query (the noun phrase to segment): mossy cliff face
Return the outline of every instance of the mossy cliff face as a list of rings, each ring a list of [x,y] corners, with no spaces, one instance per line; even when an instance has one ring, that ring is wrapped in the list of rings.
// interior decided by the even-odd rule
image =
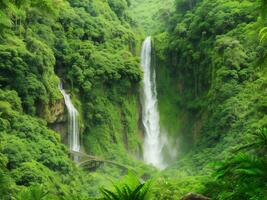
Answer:
[[[48,120],[48,126],[55,131],[61,134],[61,140],[64,144],[68,145],[68,128],[69,124],[68,113],[67,109],[65,105],[64,99],[60,99],[55,105],[51,105],[49,113],[49,119],[46,119],[47,122]]]
[[[252,2],[245,2],[237,6],[237,2],[229,5],[227,1],[222,4],[214,3],[214,10],[224,6],[229,8],[229,11],[221,15],[212,11],[208,19],[216,19],[224,16],[233,18],[233,24],[225,27],[225,29],[220,29],[220,24],[214,23],[208,24],[205,20],[204,14],[209,11],[204,10],[213,3],[204,2],[200,4],[193,4],[187,8],[184,12],[191,12],[196,15],[191,16],[181,14],[176,16],[178,20],[183,15],[182,21],[173,22],[172,32],[164,33],[155,37],[155,49],[157,68],[161,77],[158,77],[158,82],[160,105],[163,120],[169,115],[177,115],[172,117],[180,124],[180,129],[175,132],[182,137],[181,142],[190,145],[197,144],[204,137],[209,140],[206,145],[215,141],[219,141],[222,136],[227,132],[233,131],[231,124],[237,122],[239,117],[228,106],[230,101],[234,101],[235,95],[238,102],[238,95],[244,93],[243,87],[250,82],[254,84],[253,79],[259,75],[253,72],[253,68],[258,67],[256,55],[260,53],[256,47],[259,45],[256,31],[261,24],[257,20],[257,13],[252,9],[254,5]],[[186,8],[186,2],[177,2],[178,9]],[[249,36],[248,40],[238,33],[242,31],[246,32]],[[234,14],[246,16],[243,20],[239,21]],[[169,123],[165,119],[165,124],[169,127],[176,122]],[[231,9],[234,6],[239,7],[239,10]],[[168,82],[165,86],[164,78]],[[197,18],[198,14],[201,18]]]
[[[161,45],[164,45],[167,39],[166,34],[161,34],[163,35],[159,35],[153,39],[153,65],[156,70],[156,76],[158,97],[158,101],[160,117],[160,122],[162,133],[167,134],[169,138],[170,143],[174,148],[176,152],[180,154],[186,151],[189,147],[191,143],[193,138],[191,136],[193,125],[194,118],[180,103],[185,90],[183,81],[179,80],[178,76],[176,72],[172,66],[174,61],[165,56],[161,54],[162,48],[167,48],[166,46],[162,47]]]
[[[122,98],[120,102],[113,102],[102,99],[102,101],[97,103],[95,108],[101,108],[102,114],[96,115],[97,124],[86,129],[83,140],[86,148],[90,154],[105,155],[111,158],[118,157],[118,159],[123,152],[129,152],[132,156],[136,157],[141,154],[140,146],[142,146],[142,142],[140,132],[138,128],[138,121],[139,117],[138,108],[138,99],[137,95],[129,95],[128,97]]]
[[[45,119],[48,123],[52,124],[55,123],[62,122],[66,121],[66,111],[64,99],[63,98],[61,99],[55,101],[55,102],[48,105],[43,105],[45,106],[40,105],[41,110],[40,113],[39,112],[41,118]]]

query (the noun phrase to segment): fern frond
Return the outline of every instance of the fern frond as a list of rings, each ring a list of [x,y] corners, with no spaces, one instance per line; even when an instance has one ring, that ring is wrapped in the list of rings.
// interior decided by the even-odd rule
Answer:
[[[261,29],[259,33],[260,42],[261,44],[266,37],[267,35],[267,27],[265,27]]]
[[[120,198],[113,192],[107,189],[102,188],[101,191],[104,196],[104,200],[120,200]]]
[[[136,199],[139,195],[141,192],[141,190],[144,186],[144,184],[141,184],[137,186],[131,193],[129,197],[131,198],[129,199]]]

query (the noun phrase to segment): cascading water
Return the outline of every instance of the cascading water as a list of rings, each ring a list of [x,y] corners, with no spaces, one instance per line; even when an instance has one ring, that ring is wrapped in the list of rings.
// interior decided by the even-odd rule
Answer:
[[[160,138],[160,134],[159,115],[157,105],[156,77],[155,69],[151,67],[151,37],[147,37],[143,44],[141,55],[141,65],[144,71],[143,88],[141,97],[142,111],[142,121],[144,128],[145,133],[144,148],[144,160],[146,163],[151,164],[159,168],[164,168],[163,158],[161,152],[163,145]]]
[[[60,90],[64,98],[65,104],[67,108],[68,112],[68,117],[69,117],[68,121],[69,125],[68,130],[69,137],[69,141],[70,149],[75,152],[79,152],[80,150],[80,146],[79,129],[78,112],[72,103],[70,97],[70,95],[66,93],[66,92],[63,88],[63,84],[61,83],[59,87]],[[78,156],[74,156],[74,160],[77,161],[78,161]]]

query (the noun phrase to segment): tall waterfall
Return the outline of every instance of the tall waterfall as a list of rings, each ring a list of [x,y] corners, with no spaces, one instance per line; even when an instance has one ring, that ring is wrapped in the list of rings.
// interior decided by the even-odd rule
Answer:
[[[164,168],[164,165],[161,151],[162,147],[160,136],[159,113],[158,114],[156,83],[156,76],[155,69],[151,67],[151,37],[147,37],[143,44],[141,55],[141,65],[143,69],[144,73],[143,86],[141,98],[142,108],[142,121],[144,128],[145,133],[144,148],[144,161],[149,164],[151,164],[159,168]]]
[[[70,149],[75,152],[79,152],[80,150],[80,146],[79,129],[78,112],[72,103],[70,97],[70,95],[66,93],[66,92],[63,88],[63,84],[61,83],[59,87],[60,87],[60,90],[64,98],[65,104],[67,108],[68,112],[68,117],[69,117],[68,121],[69,125],[68,130],[69,137],[69,141]],[[76,160],[79,158],[76,156],[74,156],[74,160]]]

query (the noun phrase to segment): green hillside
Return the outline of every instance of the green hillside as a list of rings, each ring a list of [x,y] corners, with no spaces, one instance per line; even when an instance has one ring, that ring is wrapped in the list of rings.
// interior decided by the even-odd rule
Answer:
[[[266,57],[267,22],[266,16],[267,4],[265,0],[73,0],[1,0],[0,5],[0,200],[196,200],[267,200],[267,90]]]

